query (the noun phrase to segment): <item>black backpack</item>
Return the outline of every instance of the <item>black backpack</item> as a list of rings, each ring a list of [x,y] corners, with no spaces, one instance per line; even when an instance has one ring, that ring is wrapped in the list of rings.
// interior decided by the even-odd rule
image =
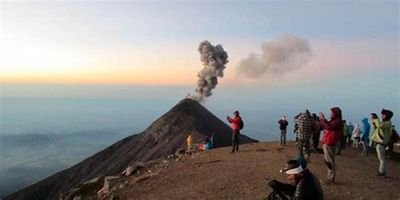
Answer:
[[[240,119],[239,125],[239,129],[242,130],[244,126],[244,123],[242,119]]]

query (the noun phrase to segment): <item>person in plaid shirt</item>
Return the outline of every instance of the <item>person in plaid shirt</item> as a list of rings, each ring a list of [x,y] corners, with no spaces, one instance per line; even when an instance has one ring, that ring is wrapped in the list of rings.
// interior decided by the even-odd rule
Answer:
[[[301,113],[299,117],[295,119],[295,123],[298,124],[298,130],[297,135],[298,143],[299,155],[307,159],[309,158],[310,154],[310,139],[313,134],[315,126],[315,121],[312,117],[310,112],[307,109],[305,112]]]

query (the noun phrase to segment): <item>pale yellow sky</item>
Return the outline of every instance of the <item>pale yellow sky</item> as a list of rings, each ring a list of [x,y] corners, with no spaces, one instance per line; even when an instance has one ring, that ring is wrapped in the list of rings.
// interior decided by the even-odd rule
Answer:
[[[149,3],[123,2],[115,4],[111,2],[24,2],[15,3],[9,2],[0,2],[0,83],[97,83],[171,85],[195,85],[197,80],[196,73],[202,69],[197,46],[201,41],[207,39],[214,45],[221,43],[229,56],[225,76],[218,82],[236,85],[235,68],[239,61],[251,53],[260,53],[261,41],[273,40],[284,34],[294,34],[309,41],[314,55],[310,62],[301,69],[287,74],[283,77],[266,77],[260,80],[243,82],[248,84],[281,81],[290,81],[306,79],[317,75],[349,70],[351,74],[368,68],[373,74],[374,68],[394,68],[399,67],[398,11],[392,3],[371,5],[353,3],[353,10],[349,13],[345,8],[349,5],[332,1],[333,5],[309,3],[310,10],[300,10],[296,3],[291,4],[262,2],[250,4],[222,2],[216,3],[208,2],[201,6],[200,2],[186,3],[172,2],[168,5],[157,2]],[[293,21],[293,11],[300,13],[297,20]],[[370,13],[368,9],[381,12]],[[215,10],[223,5],[224,10]]]

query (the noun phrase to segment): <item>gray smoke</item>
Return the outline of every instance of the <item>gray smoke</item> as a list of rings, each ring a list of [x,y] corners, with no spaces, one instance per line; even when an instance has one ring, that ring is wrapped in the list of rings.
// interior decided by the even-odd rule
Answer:
[[[287,35],[279,38],[275,41],[264,42],[261,47],[262,53],[261,55],[252,53],[246,58],[241,60],[236,68],[236,73],[243,76],[247,78],[260,78],[267,73],[282,74],[286,72],[301,68],[303,66],[310,60],[311,56],[311,48],[308,41],[299,37],[295,36]]]
[[[200,54],[200,59],[203,64],[204,68],[198,72],[198,78],[196,91],[196,95],[190,95],[189,97],[199,102],[203,102],[206,98],[212,95],[212,89],[214,89],[218,83],[218,77],[223,77],[223,72],[225,68],[225,64],[228,63],[228,55],[220,44],[213,46],[209,41],[204,41],[199,44],[198,50]]]

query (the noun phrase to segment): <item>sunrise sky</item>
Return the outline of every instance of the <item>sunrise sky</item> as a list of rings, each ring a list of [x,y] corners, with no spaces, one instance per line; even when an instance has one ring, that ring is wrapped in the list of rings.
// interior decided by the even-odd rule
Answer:
[[[202,67],[197,50],[198,43],[206,39],[213,44],[222,44],[229,56],[229,62],[225,71],[225,77],[220,81],[224,84],[276,84],[276,81],[296,84],[308,80],[334,80],[340,77],[352,84],[358,84],[360,80],[371,80],[375,76],[383,77],[392,85],[400,84],[399,53],[400,47],[400,8],[399,1],[221,1],[217,2],[211,1],[153,1],[149,2],[135,1],[50,1],[1,1],[0,6],[0,71],[0,83],[7,83],[128,84],[161,85],[194,85],[197,79],[196,74]],[[240,60],[244,58],[250,53],[259,53],[261,42],[273,40],[287,34],[299,36],[309,41],[312,49],[312,59],[302,68],[277,78],[268,75],[258,80],[248,80],[235,76],[235,68]]]

